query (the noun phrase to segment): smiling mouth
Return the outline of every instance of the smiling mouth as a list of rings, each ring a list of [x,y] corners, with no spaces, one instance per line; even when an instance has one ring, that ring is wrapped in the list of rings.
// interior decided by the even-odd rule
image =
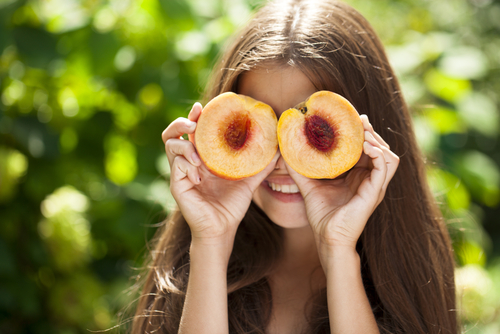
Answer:
[[[299,193],[299,190],[297,184],[287,185],[276,184],[271,182],[267,182],[268,186],[274,191],[284,193],[290,193],[292,194]]]

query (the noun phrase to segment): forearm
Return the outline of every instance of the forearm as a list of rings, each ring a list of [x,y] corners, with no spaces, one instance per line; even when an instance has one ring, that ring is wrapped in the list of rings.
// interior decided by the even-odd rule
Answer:
[[[327,296],[330,322],[331,332],[333,334],[340,333],[344,334],[351,333],[379,333],[378,328],[365,291],[362,281],[359,256],[355,250],[350,248],[344,249],[340,248],[338,249],[330,249],[327,256],[324,256],[323,263],[327,277]]]
[[[193,240],[190,250],[190,270],[185,302],[181,319],[179,333],[183,334],[198,333],[215,333],[219,334],[228,333],[227,294],[227,267],[229,258],[232,248],[232,238],[228,238],[220,242],[216,240],[212,240],[208,242]]]

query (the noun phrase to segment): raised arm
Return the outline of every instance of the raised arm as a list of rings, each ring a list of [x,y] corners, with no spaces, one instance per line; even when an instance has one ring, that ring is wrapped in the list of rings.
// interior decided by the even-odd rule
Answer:
[[[289,173],[296,183],[305,200],[306,210],[309,222],[314,232],[316,244],[321,262],[327,278],[327,296],[331,329],[331,333],[379,333],[376,321],[371,309],[361,278],[360,258],[356,251],[356,244],[370,216],[383,199],[389,182],[395,174],[400,159],[392,152],[387,144],[373,129],[367,117],[361,116],[365,132],[365,140],[363,146],[363,154],[359,162],[345,177],[332,180],[315,180],[306,178],[298,174],[287,165]]]
[[[332,334],[340,333],[344,334],[355,333],[363,333],[368,334],[375,333],[379,333],[376,321],[371,309],[362,281],[360,265],[360,258],[356,250],[349,247],[333,247],[329,251],[327,256],[324,256],[322,260],[327,279],[327,297],[331,331]]]
[[[229,234],[225,237],[205,240],[201,239],[193,239],[190,250],[190,266],[189,279],[184,307],[181,320],[179,333],[183,334],[192,333],[223,334],[229,332],[228,325],[227,300],[227,266],[233,243],[234,235]]]
[[[196,102],[187,118],[179,118],[169,125],[162,135],[171,170],[170,181],[170,190],[191,230],[192,240],[190,250],[190,268],[188,284],[184,306],[180,323],[180,333],[184,334],[197,333],[228,333],[227,294],[227,267],[237,228],[249,207],[253,192],[273,169],[278,157],[278,154],[267,167],[257,175],[238,181],[228,181],[213,175],[200,160],[192,142],[181,138],[182,134],[188,134],[191,139],[196,129],[196,123],[202,111],[202,106]]]

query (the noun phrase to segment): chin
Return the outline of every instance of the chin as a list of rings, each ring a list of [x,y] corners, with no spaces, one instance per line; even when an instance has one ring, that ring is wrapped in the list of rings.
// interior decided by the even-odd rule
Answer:
[[[306,213],[304,202],[292,203],[283,203],[274,201],[266,196],[265,192],[261,192],[259,188],[254,195],[253,202],[266,214],[269,219],[277,225],[283,228],[288,229],[301,228],[309,226],[309,224]]]
[[[309,224],[307,220],[305,222],[297,221],[284,221],[283,219],[279,219],[273,220],[275,219],[270,218],[275,224],[285,229],[298,229],[302,228],[309,227]]]

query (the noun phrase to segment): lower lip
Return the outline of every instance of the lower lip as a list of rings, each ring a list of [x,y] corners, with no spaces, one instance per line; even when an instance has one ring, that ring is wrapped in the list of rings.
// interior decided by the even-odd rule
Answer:
[[[303,196],[299,193],[284,193],[272,190],[266,181],[263,181],[261,185],[268,193],[276,199],[282,202],[287,203],[299,202],[303,201]]]

